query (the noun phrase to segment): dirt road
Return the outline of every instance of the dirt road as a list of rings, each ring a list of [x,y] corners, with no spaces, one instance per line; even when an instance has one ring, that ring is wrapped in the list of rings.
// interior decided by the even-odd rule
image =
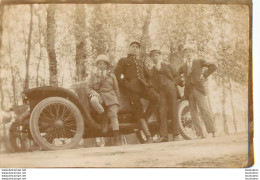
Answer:
[[[155,144],[133,145],[128,145],[116,147],[104,147],[86,148],[57,151],[41,151],[22,153],[0,154],[0,167],[61,167],[237,167],[246,167],[247,163],[247,143],[247,134],[243,133],[226,136],[220,136],[215,138],[211,138],[196,140],[187,140]]]

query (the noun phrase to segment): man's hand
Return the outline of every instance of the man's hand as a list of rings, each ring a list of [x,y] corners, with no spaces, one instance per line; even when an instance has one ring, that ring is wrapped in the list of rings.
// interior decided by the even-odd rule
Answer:
[[[98,96],[98,93],[95,91],[91,91],[89,94],[90,97],[97,96]]]
[[[207,79],[204,77],[203,73],[200,77],[200,78],[204,83]]]

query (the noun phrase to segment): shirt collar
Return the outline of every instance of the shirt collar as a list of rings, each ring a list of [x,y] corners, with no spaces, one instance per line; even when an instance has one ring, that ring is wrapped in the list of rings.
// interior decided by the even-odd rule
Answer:
[[[191,66],[192,68],[193,62],[193,61],[189,62],[186,62],[187,66]]]
[[[132,54],[128,54],[127,57],[132,59],[136,58],[136,55]]]
[[[95,74],[97,77],[101,77],[101,72],[98,68]],[[110,76],[110,71],[109,70],[105,70],[106,75],[109,76]]]

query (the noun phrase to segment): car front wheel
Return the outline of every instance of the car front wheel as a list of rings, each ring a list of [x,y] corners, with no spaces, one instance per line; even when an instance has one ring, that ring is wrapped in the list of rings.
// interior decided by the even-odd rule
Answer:
[[[31,114],[30,121],[30,129],[32,136],[34,140],[39,146],[45,150],[59,150],[72,148],[76,146],[82,138],[84,131],[84,121],[80,111],[76,105],[70,101],[64,98],[60,97],[50,97],[41,101],[36,105]]]

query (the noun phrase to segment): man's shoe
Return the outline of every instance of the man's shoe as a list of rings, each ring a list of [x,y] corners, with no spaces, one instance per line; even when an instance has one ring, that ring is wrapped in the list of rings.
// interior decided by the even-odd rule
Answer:
[[[168,142],[168,137],[161,137],[155,142],[157,143]]]
[[[206,139],[208,137],[204,135],[203,135],[198,137],[201,139]]]
[[[147,139],[146,144],[150,144],[154,142],[153,141],[152,137],[147,137]]]
[[[212,135],[213,138],[217,137],[219,135],[215,132],[213,132]]]
[[[171,141],[181,141],[183,139],[179,136],[181,135],[173,135],[173,140]]]

